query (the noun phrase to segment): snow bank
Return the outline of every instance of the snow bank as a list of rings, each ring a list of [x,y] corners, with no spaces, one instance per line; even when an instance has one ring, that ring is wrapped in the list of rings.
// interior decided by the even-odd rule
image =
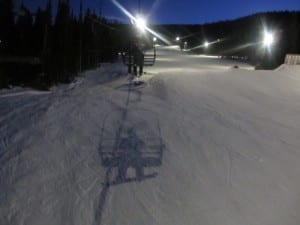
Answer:
[[[300,71],[300,65],[291,65],[283,64],[277,68],[276,71],[282,72],[284,75],[284,73],[288,73],[294,75],[298,75],[299,77]]]

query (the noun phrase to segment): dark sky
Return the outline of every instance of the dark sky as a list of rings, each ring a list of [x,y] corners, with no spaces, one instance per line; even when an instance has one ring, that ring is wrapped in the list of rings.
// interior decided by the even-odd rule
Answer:
[[[221,20],[232,19],[242,16],[244,16],[258,12],[272,11],[276,10],[300,10],[300,0],[140,0],[142,12],[147,15],[149,23],[160,24],[172,23],[177,24],[193,24],[209,22],[213,22]],[[129,21],[123,13],[112,4],[111,0],[83,0],[84,6],[86,9],[88,7],[95,10],[96,12],[100,12],[100,5],[102,5],[102,11],[104,16],[121,20],[125,22]],[[134,15],[138,12],[138,0],[119,0],[120,3]],[[44,7],[47,0],[17,0],[18,2],[22,1],[33,10],[38,6]],[[75,12],[78,12],[80,0],[70,0],[70,1]],[[58,0],[52,0],[54,5],[56,5]]]

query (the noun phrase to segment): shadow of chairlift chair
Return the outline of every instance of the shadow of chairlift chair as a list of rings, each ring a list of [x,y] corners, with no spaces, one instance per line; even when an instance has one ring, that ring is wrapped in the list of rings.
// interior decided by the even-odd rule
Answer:
[[[145,145],[145,147],[141,152],[141,164],[145,167],[157,167],[161,166],[162,162],[162,158],[164,146],[163,141],[159,139],[153,140],[155,139],[148,139],[147,142],[152,142],[150,143]],[[102,165],[105,167],[117,167],[119,163],[120,156],[123,152],[124,150],[117,145],[119,144],[114,142],[116,141],[112,137],[112,139],[104,139],[100,147]]]
[[[142,144],[138,145],[136,149],[131,149],[132,145],[124,145],[124,140],[128,143],[132,143],[132,139],[136,144],[139,138],[136,136],[131,139],[130,137],[122,138],[118,141],[114,138],[106,138],[101,141],[100,150],[100,154],[101,158],[102,166],[108,168],[116,168],[118,172],[116,177],[113,181],[109,181],[109,185],[116,185],[129,182],[140,181],[147,179],[156,177],[157,173],[156,172],[149,174],[144,174],[144,168],[149,168],[160,167],[162,164],[163,153],[165,146],[161,137],[160,130],[158,137],[151,137],[145,138],[141,140]],[[129,177],[126,175],[129,168],[135,169],[136,171],[135,177]]]
[[[133,157],[129,152],[128,156],[124,148],[119,145],[119,143],[115,143],[115,139],[105,139],[102,143],[100,150],[101,156],[102,166],[108,168],[118,168],[118,173],[116,177],[113,181],[110,181],[110,185],[116,185],[118,184],[144,180],[146,179],[153,178],[157,176],[156,172],[149,174],[144,174],[144,168],[149,168],[160,167],[162,163],[164,145],[161,139],[149,139],[146,141],[150,144],[146,144],[143,149],[139,150],[141,155],[137,157]],[[128,168],[134,168],[136,171],[136,175],[134,178],[126,176]],[[128,161],[123,176],[121,176],[119,169],[124,161]],[[137,174],[139,173],[137,163],[142,170],[142,174]]]

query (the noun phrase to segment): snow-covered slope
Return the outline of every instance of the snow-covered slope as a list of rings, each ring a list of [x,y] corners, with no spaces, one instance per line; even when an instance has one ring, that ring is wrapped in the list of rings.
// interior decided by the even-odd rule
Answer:
[[[19,225],[88,225],[130,225],[146,224],[161,225],[203,224],[208,225],[300,225],[300,182],[298,178],[300,171],[300,86],[299,67],[284,66],[275,71],[254,71],[247,64],[238,63],[240,69],[233,69],[234,62],[211,57],[191,55],[180,51],[174,47],[159,47],[157,62],[154,67],[147,68],[140,85],[133,85],[125,74],[127,70],[119,64],[107,65],[87,73],[76,83],[67,87],[59,87],[47,93],[28,92],[0,93],[0,224]],[[123,159],[129,166],[125,179],[117,179],[124,170]],[[110,162],[103,160],[106,150],[114,160]],[[148,148],[153,152],[151,160],[145,152]],[[137,176],[140,170],[142,165],[145,175]],[[131,151],[130,146],[136,146],[138,151]],[[122,149],[127,151],[125,155],[119,154]]]

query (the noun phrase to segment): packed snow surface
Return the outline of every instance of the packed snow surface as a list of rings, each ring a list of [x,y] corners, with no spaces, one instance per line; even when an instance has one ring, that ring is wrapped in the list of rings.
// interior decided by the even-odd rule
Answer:
[[[300,219],[300,70],[299,66],[282,66],[274,71],[256,71],[246,64],[210,57],[188,54],[173,47],[158,47],[157,61],[154,67],[146,68],[146,73],[138,83],[133,83],[121,63],[103,65],[99,69],[85,73],[75,82],[70,85],[60,86],[46,92],[28,90],[0,91],[0,224],[9,225],[197,225],[300,225]]]

